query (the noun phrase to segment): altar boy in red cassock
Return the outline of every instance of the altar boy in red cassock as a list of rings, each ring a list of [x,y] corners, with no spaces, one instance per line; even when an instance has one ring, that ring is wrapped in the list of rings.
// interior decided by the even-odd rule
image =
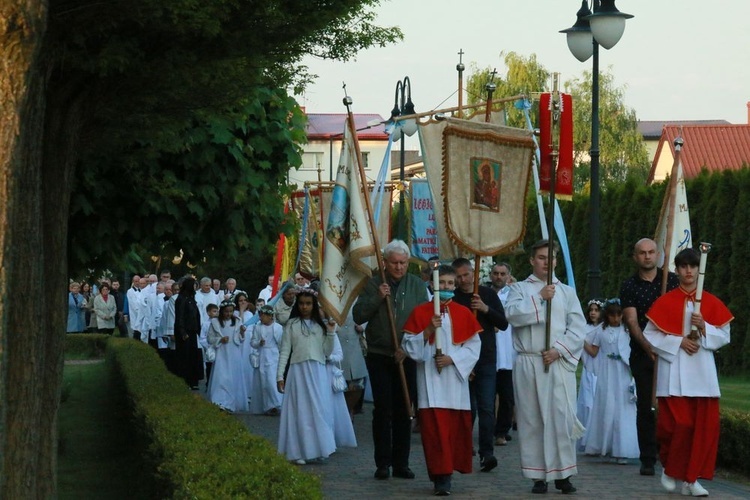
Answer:
[[[415,308],[403,327],[404,333],[402,347],[407,356],[415,360],[417,365],[417,386],[420,429],[428,472],[437,496],[450,495],[451,477],[454,470],[463,473],[470,473],[472,469],[472,427],[469,388],[469,376],[479,357],[482,343],[478,335],[482,327],[468,308],[451,301],[455,287],[455,272],[451,266],[441,265],[439,271],[440,315],[434,315],[434,304],[430,301]],[[436,331],[439,336],[442,355],[436,356]]]
[[[695,303],[700,255],[695,249],[684,249],[674,259],[680,286],[656,300],[647,314],[649,321],[643,333],[658,356],[656,396],[659,402],[657,426],[660,460],[665,468],[660,482],[668,492],[677,489],[676,480],[683,480],[680,493],[687,496],[708,496],[708,491],[696,480],[700,477],[709,480],[713,478],[719,438],[719,385],[713,352],[730,342],[730,322],[733,318],[732,314],[718,298],[703,291],[700,313],[695,313]],[[696,336],[690,335],[692,326],[697,327]]]

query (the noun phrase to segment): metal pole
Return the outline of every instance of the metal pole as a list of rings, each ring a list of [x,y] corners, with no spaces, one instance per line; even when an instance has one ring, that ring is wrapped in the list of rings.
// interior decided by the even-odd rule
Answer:
[[[398,235],[400,240],[407,241],[408,239],[405,233],[406,232],[405,215],[405,191],[404,187],[405,171],[405,134],[402,127],[400,127],[400,140],[401,144],[400,155],[400,162],[399,179],[400,183],[398,225]],[[403,115],[404,103],[404,98],[402,92],[401,107],[401,112]]]
[[[592,92],[592,118],[590,159],[591,163],[590,170],[590,217],[589,222],[590,228],[589,251],[588,288],[588,297],[599,297],[601,293],[600,248],[600,214],[599,153],[599,45],[594,39],[593,47]],[[599,1],[594,1],[594,13],[598,7]]]

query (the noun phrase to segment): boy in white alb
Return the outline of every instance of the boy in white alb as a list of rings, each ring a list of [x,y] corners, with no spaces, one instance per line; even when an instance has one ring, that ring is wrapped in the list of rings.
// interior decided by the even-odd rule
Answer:
[[[481,341],[478,335],[482,327],[469,309],[451,301],[452,293],[455,288],[455,272],[451,266],[440,265],[439,272],[440,316],[434,315],[434,303],[426,302],[416,307],[405,323],[402,347],[407,356],[415,360],[417,367],[417,387],[420,427],[427,468],[437,496],[450,495],[452,472],[470,473],[472,469],[472,428],[469,389],[469,375],[480,356]],[[439,335],[442,354],[436,355],[436,334]]]

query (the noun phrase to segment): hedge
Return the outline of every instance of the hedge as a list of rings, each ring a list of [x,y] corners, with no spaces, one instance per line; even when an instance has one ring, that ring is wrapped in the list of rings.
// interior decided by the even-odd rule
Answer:
[[[110,338],[107,344],[106,362],[112,369],[127,398],[132,416],[134,439],[142,448],[140,468],[152,476],[143,479],[149,490],[142,493],[149,498],[276,498],[301,499],[322,498],[322,487],[319,479],[301,471],[289,463],[264,439],[250,434],[245,426],[236,419],[222,412],[199,395],[190,392],[183,381],[167,371],[154,349],[145,344],[122,338]]]
[[[721,350],[716,362],[723,375],[750,373],[750,310],[746,306],[750,301],[750,268],[747,264],[750,260],[750,168],[710,173],[705,170],[697,177],[686,181],[693,245],[705,240],[713,244],[707,263],[705,289],[716,295],[726,303],[735,316],[732,326],[732,343]],[[654,236],[666,187],[666,182],[648,186],[631,179],[623,183],[604,186],[601,198],[600,218],[601,222],[600,242],[601,294],[606,297],[617,297],[622,282],[635,271],[632,255],[633,245],[641,238]],[[575,195],[571,202],[560,201],[561,213],[567,230],[577,291],[580,300],[585,303],[590,297],[587,282],[590,231],[589,224],[589,199],[587,195]],[[528,203],[527,224],[524,246],[528,248],[542,236],[535,201]],[[496,260],[507,260],[513,267],[513,276],[523,280],[531,272],[527,255],[496,256]],[[558,259],[557,276],[565,278],[563,261]]]

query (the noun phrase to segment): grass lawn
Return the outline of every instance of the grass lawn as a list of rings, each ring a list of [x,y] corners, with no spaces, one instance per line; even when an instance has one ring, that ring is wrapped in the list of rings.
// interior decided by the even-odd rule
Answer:
[[[746,412],[750,412],[750,377],[746,376],[720,376],[720,388],[721,392],[720,407],[724,409],[732,409]]]
[[[66,364],[64,368],[63,396],[58,417],[60,444],[58,460],[58,497],[62,499],[94,499],[98,498],[117,499],[133,498],[133,490],[129,486],[132,480],[131,470],[137,469],[138,457],[133,456],[125,431],[125,412],[113,396],[108,373],[103,361],[94,363]]]

